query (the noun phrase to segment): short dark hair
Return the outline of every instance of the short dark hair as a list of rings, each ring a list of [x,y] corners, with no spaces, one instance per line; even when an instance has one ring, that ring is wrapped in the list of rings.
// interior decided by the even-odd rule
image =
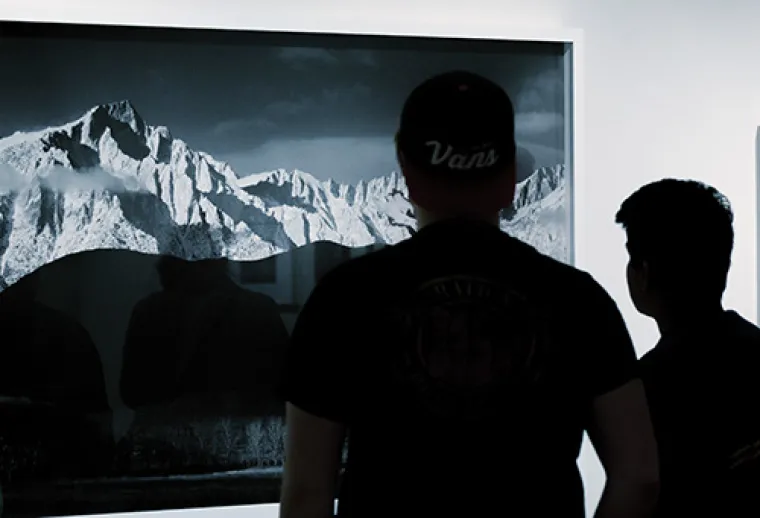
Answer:
[[[734,242],[733,213],[728,199],[715,188],[695,180],[665,179],[642,186],[624,201],[615,217],[616,223],[621,224],[628,235],[627,246],[631,261],[635,266],[645,262],[649,265],[653,283],[663,296],[671,300],[698,300],[707,302],[721,298],[725,290]]]

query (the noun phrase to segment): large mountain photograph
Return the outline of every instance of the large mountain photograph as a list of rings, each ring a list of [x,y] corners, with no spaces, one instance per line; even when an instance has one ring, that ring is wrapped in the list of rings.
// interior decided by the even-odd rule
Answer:
[[[0,166],[2,170],[2,278],[5,287],[55,259],[86,250],[123,249],[155,254],[169,254],[191,259],[225,257],[237,260],[259,260],[321,240],[354,248],[377,244],[393,244],[408,237],[415,230],[414,215],[402,176],[396,171],[351,182],[317,177],[307,171],[279,169],[239,175],[229,163],[192,149],[165,126],[148,124],[128,99],[93,107],[82,116],[67,124],[32,132],[19,131],[0,140]],[[520,182],[513,211],[503,219],[503,229],[558,259],[567,261],[569,245],[565,204],[565,165],[560,163],[535,168]]]
[[[274,395],[279,360],[298,312],[319,277],[341,262],[411,237],[416,231],[414,208],[396,161],[393,138],[404,97],[421,81],[444,70],[469,69],[500,82],[515,102],[519,182],[513,206],[502,214],[501,229],[560,261],[571,262],[571,178],[567,163],[563,45],[550,44],[263,33],[36,25],[3,23],[0,33],[0,67],[10,80],[0,82],[0,272],[0,319],[5,335],[0,346],[0,474],[7,512],[15,516],[57,515],[275,502],[278,498],[284,431],[281,406]]]

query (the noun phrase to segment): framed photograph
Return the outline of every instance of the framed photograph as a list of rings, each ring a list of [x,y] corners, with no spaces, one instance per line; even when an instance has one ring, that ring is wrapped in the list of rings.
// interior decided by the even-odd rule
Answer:
[[[396,161],[394,138],[402,103],[415,86],[434,74],[459,68],[481,73],[502,85],[515,102],[519,183],[513,208],[502,213],[502,229],[553,257],[574,264],[574,179],[579,168],[576,34],[480,37],[440,34],[344,32],[299,29],[237,30],[0,22],[0,98],[0,309],[4,334],[0,355],[0,479],[8,516],[51,516],[278,502],[283,456],[283,406],[274,393],[282,354],[297,314],[319,278],[339,263],[408,238],[416,231],[414,211]]]

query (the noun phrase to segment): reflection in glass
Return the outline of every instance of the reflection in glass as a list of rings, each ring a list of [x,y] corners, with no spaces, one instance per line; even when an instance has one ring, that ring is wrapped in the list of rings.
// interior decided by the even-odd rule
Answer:
[[[520,182],[512,210],[503,213],[502,228],[564,262],[570,258],[568,157],[565,148],[566,115],[564,45],[345,36],[206,32],[176,30],[3,24],[0,33],[0,66],[12,80],[0,82],[0,97],[15,100],[2,106],[0,121],[0,289],[0,477],[7,514],[24,517],[277,502],[283,454],[283,405],[274,396],[278,367],[290,330],[315,283],[339,263],[411,237],[416,223],[403,178],[396,171],[393,137],[398,113],[407,93],[422,80],[445,69],[466,68],[500,81],[516,102]]]

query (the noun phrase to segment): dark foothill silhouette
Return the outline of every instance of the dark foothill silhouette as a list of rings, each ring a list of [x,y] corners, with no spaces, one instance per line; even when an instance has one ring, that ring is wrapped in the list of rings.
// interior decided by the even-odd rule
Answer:
[[[36,300],[40,272],[33,272],[0,293],[0,328],[3,332],[0,348],[0,469],[0,482],[7,489],[33,481],[90,476],[103,472],[107,469],[113,444],[112,417],[108,401],[100,356],[87,330],[73,318]]]
[[[644,382],[659,445],[662,489],[657,517],[663,518],[704,515],[725,518],[760,516],[760,378],[760,329],[722,304],[734,241],[733,216],[728,200],[714,188],[697,181],[666,179],[643,186],[624,201],[615,219],[626,231],[629,256],[627,275],[631,298],[638,311],[656,321],[661,334],[660,340],[639,362],[640,374]]]
[[[282,416],[283,409],[274,394],[279,362],[289,336],[274,300],[265,295],[242,288],[229,278],[227,259],[189,261],[170,256],[164,256],[156,263],[162,289],[143,299],[134,307],[125,339],[120,389],[124,403],[137,411],[129,439],[134,448],[142,442],[134,436],[166,428],[177,429],[189,423],[196,429],[190,441],[212,442],[224,420],[224,434],[245,435],[251,420]],[[215,453],[206,448],[206,455],[219,457],[212,464],[228,468],[235,467],[227,451]],[[183,440],[174,438],[174,447],[184,449]],[[186,460],[184,468],[203,469],[199,466],[188,466]]]

